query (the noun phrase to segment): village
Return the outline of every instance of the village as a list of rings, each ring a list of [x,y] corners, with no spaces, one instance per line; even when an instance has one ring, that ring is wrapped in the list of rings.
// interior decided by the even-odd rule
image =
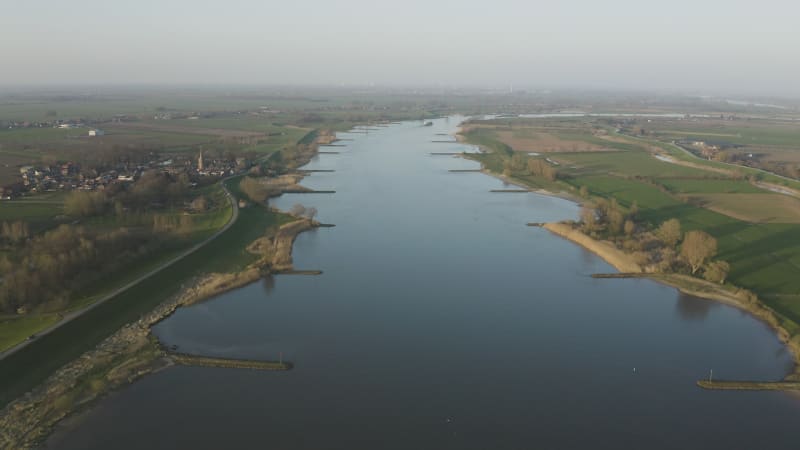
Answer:
[[[192,181],[204,177],[219,178],[236,174],[249,168],[252,164],[247,158],[239,157],[205,159],[202,150],[195,158],[181,155],[167,157],[160,160],[153,160],[143,164],[119,163],[109,170],[98,173],[93,169],[84,171],[80,164],[70,161],[54,164],[28,165],[20,167],[20,179],[16,182],[2,187],[0,198],[6,201],[43,192],[68,191],[72,190],[101,191],[116,185],[136,182],[146,171],[156,170],[173,175],[187,174]]]

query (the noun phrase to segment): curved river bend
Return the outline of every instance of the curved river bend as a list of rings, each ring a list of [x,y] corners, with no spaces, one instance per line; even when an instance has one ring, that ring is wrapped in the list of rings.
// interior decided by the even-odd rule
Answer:
[[[294,248],[295,268],[324,270],[321,276],[280,276],[226,294],[205,303],[180,310],[153,330],[163,341],[184,351],[233,357],[276,359],[280,352],[296,366],[291,372],[274,372],[178,367],[157,373],[105,399],[77,421],[61,427],[48,443],[49,448],[78,449],[194,448],[362,449],[512,449],[625,448],[670,449],[797,448],[796,432],[800,417],[800,401],[784,393],[703,391],[694,385],[713,368],[715,377],[734,379],[780,379],[791,366],[791,357],[767,327],[734,308],[686,296],[647,280],[594,280],[587,275],[614,269],[576,245],[524,224],[577,217],[576,204],[533,194],[490,194],[503,183],[480,173],[448,173],[448,169],[476,168],[476,163],[448,156],[431,156],[431,152],[459,152],[468,146],[430,142],[443,138],[436,133],[454,132],[460,118],[434,120],[433,128],[406,122],[366,134],[349,133],[339,155],[319,155],[307,169],[335,169],[335,173],[315,173],[303,182],[311,188],[337,190],[336,195],[286,195],[276,202],[284,210],[296,203],[317,207],[321,221],[338,225],[301,234]]]

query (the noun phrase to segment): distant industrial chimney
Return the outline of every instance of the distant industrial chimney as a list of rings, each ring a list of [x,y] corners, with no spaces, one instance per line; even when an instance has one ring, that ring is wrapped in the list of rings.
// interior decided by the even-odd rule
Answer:
[[[198,171],[202,171],[204,169],[203,156],[202,151],[200,151],[198,161],[198,166],[197,164],[198,170]]]

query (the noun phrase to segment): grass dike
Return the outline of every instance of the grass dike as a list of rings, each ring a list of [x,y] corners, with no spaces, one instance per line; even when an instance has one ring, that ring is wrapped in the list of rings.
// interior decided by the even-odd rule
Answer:
[[[14,449],[33,448],[43,441],[57,423],[68,416],[87,408],[103,395],[127,385],[150,373],[178,364],[208,367],[241,368],[264,370],[288,370],[293,366],[288,362],[227,359],[195,355],[173,354],[165,350],[151,332],[152,327],[172,314],[179,308],[192,305],[255,282],[266,274],[291,269],[292,244],[299,233],[315,227],[317,223],[307,219],[299,219],[281,226],[270,235],[261,239],[260,251],[263,257],[236,273],[213,273],[200,278],[178,295],[163,303],[136,321],[125,326],[76,359],[62,367],[36,388],[6,406],[0,413],[0,448]]]
[[[103,396],[132,383],[148,374],[179,364],[209,367],[242,368],[265,370],[289,370],[293,364],[286,362],[237,360],[190,355],[170,355],[150,332],[152,327],[175,312],[178,308],[198,303],[252,283],[269,274],[292,272],[292,251],[294,241],[298,234],[321,225],[305,217],[294,220],[268,229],[266,236],[254,236],[244,252],[251,255],[250,262],[243,267],[238,265],[242,256],[223,258],[209,267],[239,267],[238,271],[228,273],[214,272],[198,277],[135,321],[124,325],[94,346],[62,366],[25,394],[4,406],[0,413],[0,449],[18,449],[37,448],[61,420],[87,409]],[[240,230],[234,225],[199,252],[220,250],[216,246],[230,247],[229,237],[236,232],[240,237],[251,234],[249,230]],[[293,166],[298,167],[308,163],[317,151],[317,144],[293,156]],[[238,222],[247,223],[250,229],[252,224],[240,216]],[[231,186],[236,196],[242,195],[236,188]]]

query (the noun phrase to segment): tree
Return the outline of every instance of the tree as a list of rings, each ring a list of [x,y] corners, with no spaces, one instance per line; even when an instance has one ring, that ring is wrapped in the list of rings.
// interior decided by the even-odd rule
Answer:
[[[635,199],[631,205],[629,211],[629,216],[633,219],[634,219],[638,216],[639,212],[639,208],[638,203]]]
[[[725,281],[730,270],[730,265],[725,261],[719,260],[709,262],[706,268],[703,275],[706,280],[720,284],[724,284]]]
[[[614,235],[618,235],[623,231],[623,227],[625,223],[625,218],[624,214],[617,209],[613,209],[609,212],[608,219],[608,228],[610,233]]]
[[[208,208],[208,202],[206,198],[204,198],[206,197],[201,195],[194,199],[191,204],[191,208],[196,211],[206,211]]]
[[[629,219],[625,221],[624,228],[624,233],[629,237],[634,233],[635,229],[635,223],[631,220]]]
[[[585,232],[593,231],[597,222],[595,210],[591,208],[587,207],[582,207],[580,215],[583,226]]]
[[[708,261],[717,253],[717,243],[716,239],[707,233],[697,230],[686,232],[681,249],[681,255],[691,268],[692,274],[694,274]]]
[[[257,180],[249,176],[245,176],[240,183],[240,188],[245,195],[252,201],[256,203],[264,203],[269,196],[269,189]]]
[[[534,176],[541,176],[545,178],[550,181],[555,181],[558,177],[558,172],[555,168],[548,164],[544,161],[540,159],[534,158],[529,159],[527,164],[529,173]]]
[[[521,154],[515,153],[511,159],[511,165],[512,169],[516,171],[520,171],[525,169],[526,161],[527,158]]]
[[[317,209],[314,207],[308,207],[310,208],[306,208],[304,215],[304,216],[310,220],[313,220],[317,213]]]
[[[597,222],[604,223],[607,219],[610,208],[609,203],[606,199],[601,198],[596,201],[595,213],[597,217]]]
[[[512,166],[510,162],[509,161],[505,161],[507,162],[504,162],[503,175],[509,177],[512,175]]]
[[[27,239],[30,235],[28,224],[27,222],[19,221],[11,223],[3,222],[1,236],[7,241],[13,244],[17,244]]]
[[[304,215],[306,212],[306,208],[301,204],[295,204],[290,208],[289,213],[291,215],[299,217]]]
[[[101,192],[73,191],[65,198],[64,208],[65,214],[75,217],[89,217],[103,214],[106,207],[106,200],[105,195]]]
[[[675,247],[680,240],[681,234],[681,225],[678,219],[673,218],[662,223],[655,233],[659,240],[660,240],[666,245],[670,247]]]

